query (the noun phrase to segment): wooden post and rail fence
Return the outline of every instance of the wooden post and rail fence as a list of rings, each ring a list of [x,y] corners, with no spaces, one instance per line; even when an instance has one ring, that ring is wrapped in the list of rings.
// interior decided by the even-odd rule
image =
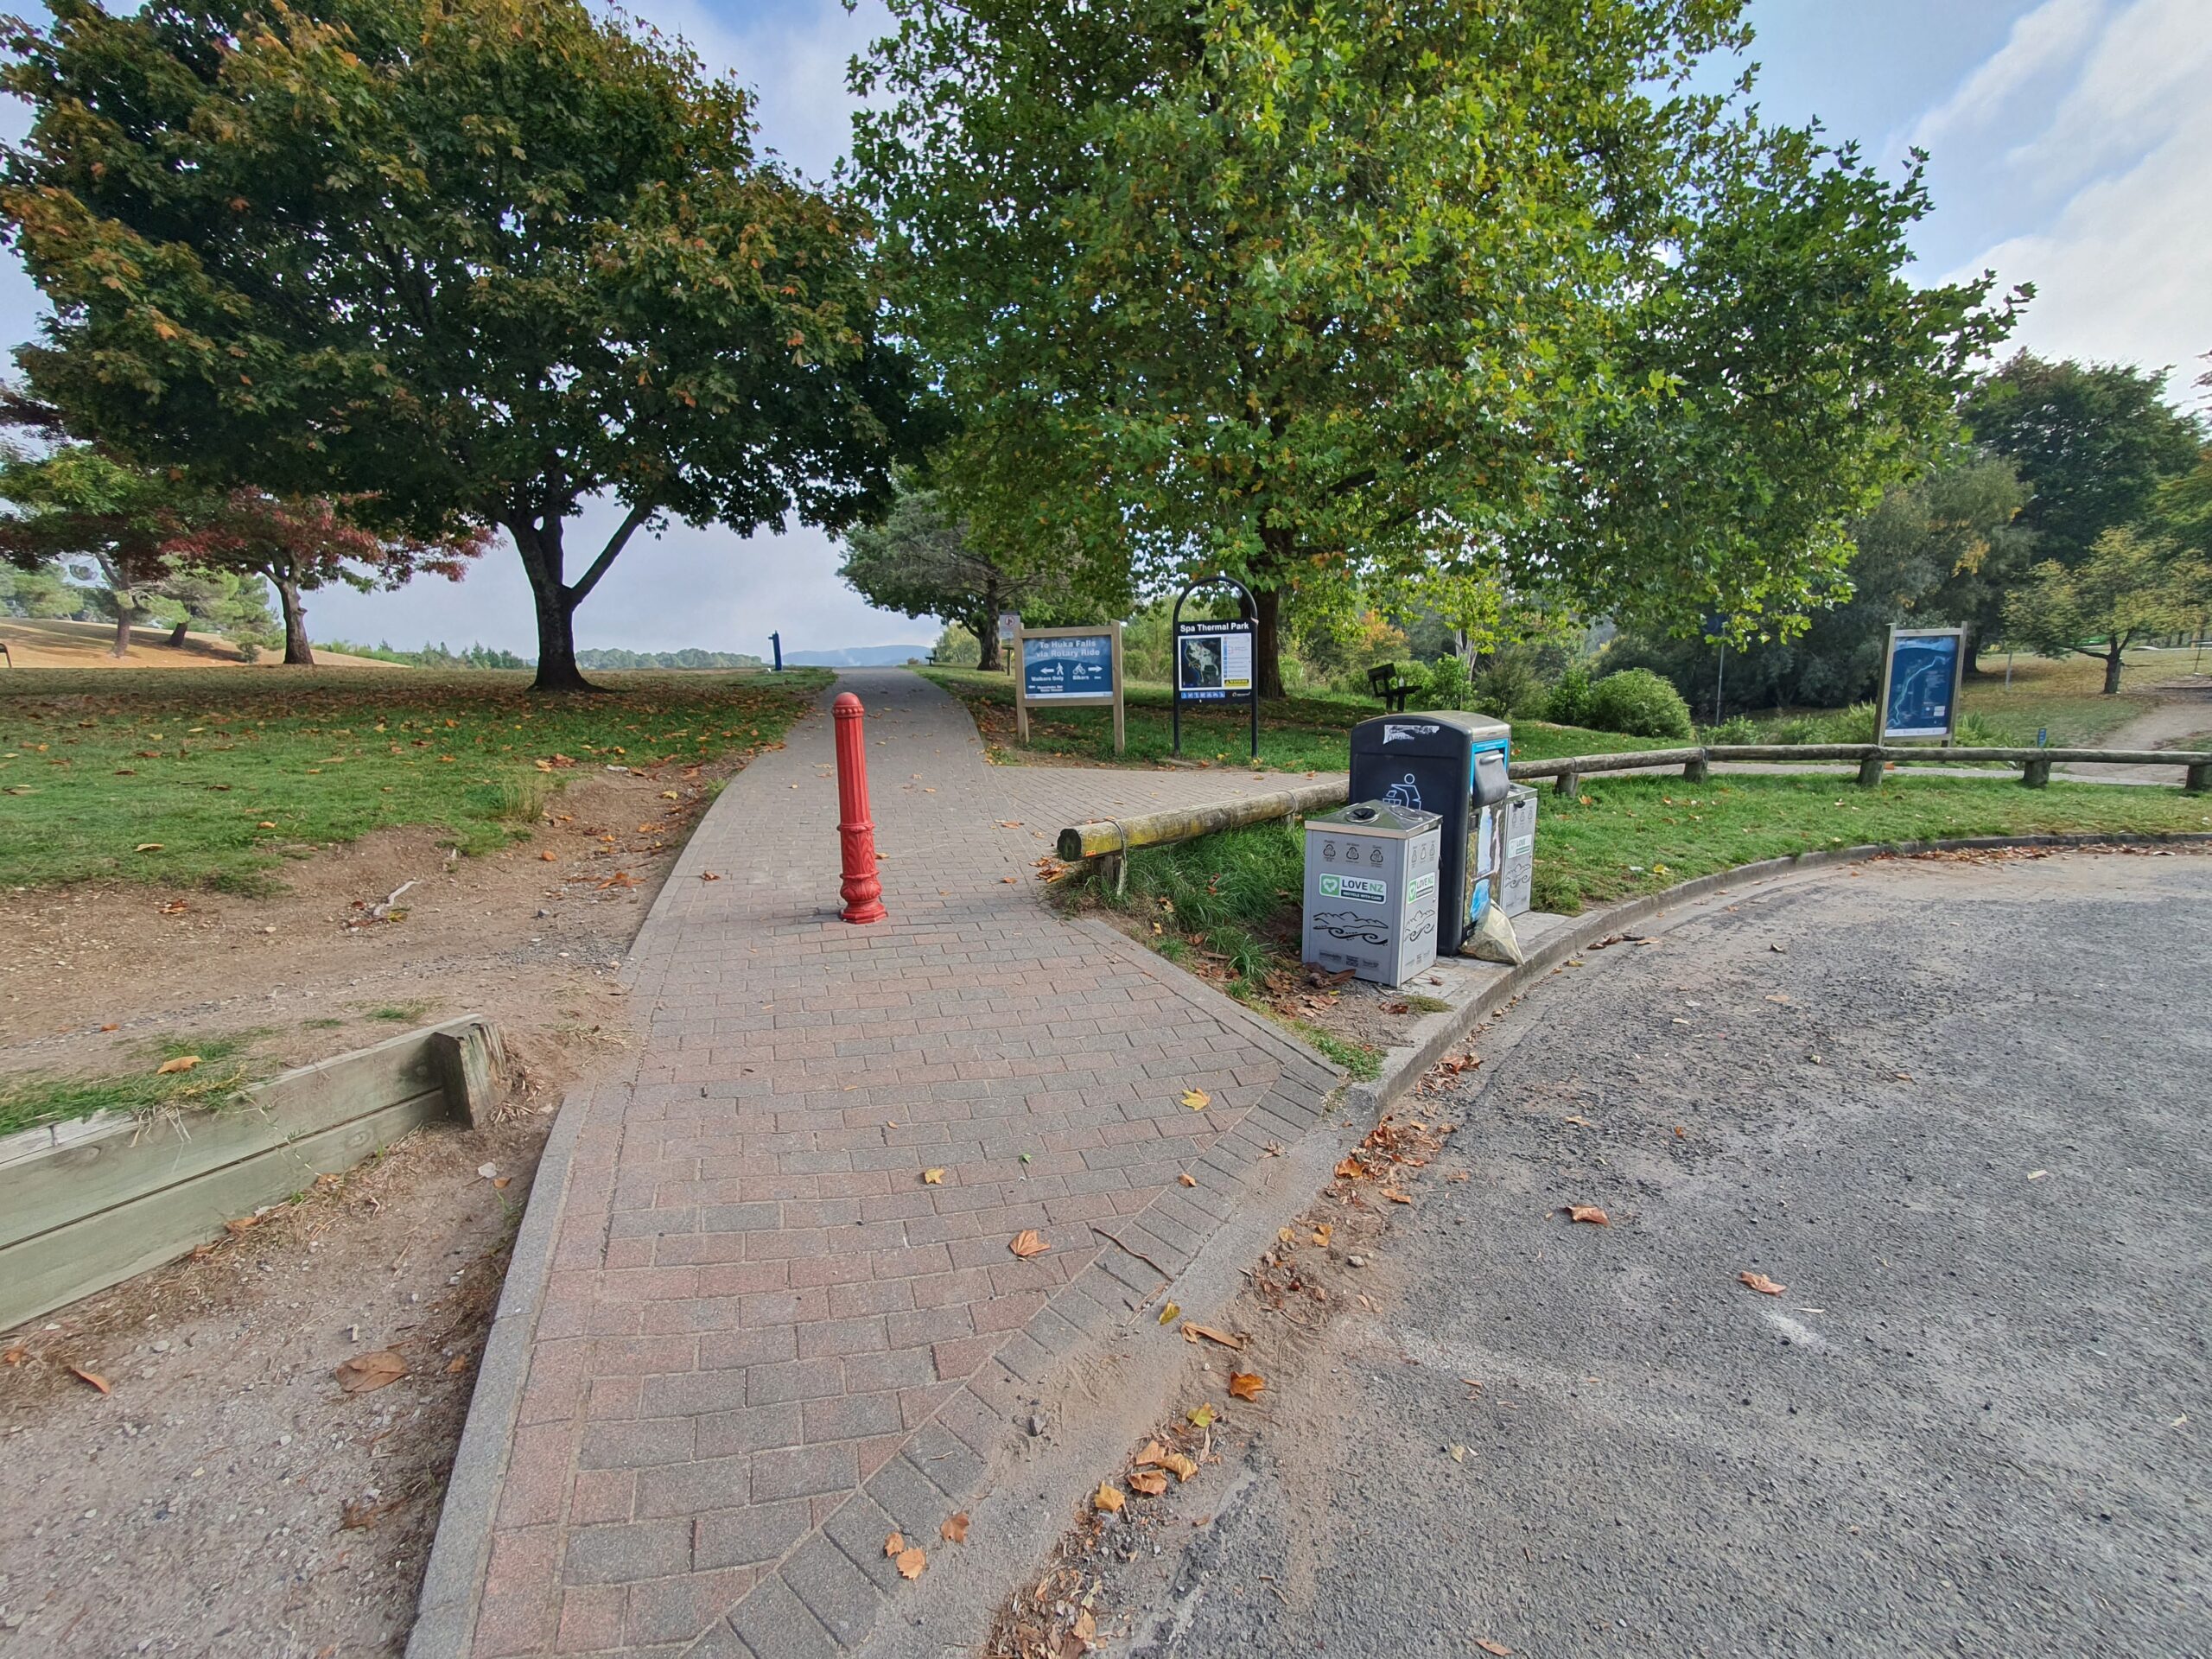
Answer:
[[[2005,763],[2021,766],[2024,787],[2046,786],[2053,764],[2174,766],[2183,769],[2183,791],[2200,794],[2212,789],[2212,752],[2038,747],[1887,747],[1873,744],[1692,746],[1512,762],[1508,775],[1518,782],[1553,778],[1555,793],[1577,794],[1586,774],[1680,768],[1686,781],[1706,782],[1713,762],[1857,762],[1859,785],[1876,786],[1888,766],[1897,764]],[[1066,862],[1105,859],[1109,874],[1120,880],[1122,855],[1141,848],[1173,843],[1226,830],[1323,811],[1346,803],[1348,784],[1338,780],[1310,784],[1240,799],[1116,819],[1093,820],[1060,830],[1056,855]]]

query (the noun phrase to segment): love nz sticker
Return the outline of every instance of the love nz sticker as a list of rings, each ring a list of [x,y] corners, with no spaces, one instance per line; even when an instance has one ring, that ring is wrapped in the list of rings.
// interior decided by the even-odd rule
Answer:
[[[1388,900],[1388,887],[1385,881],[1376,878],[1325,874],[1319,877],[1319,889],[1321,897],[1366,903],[1381,904]]]

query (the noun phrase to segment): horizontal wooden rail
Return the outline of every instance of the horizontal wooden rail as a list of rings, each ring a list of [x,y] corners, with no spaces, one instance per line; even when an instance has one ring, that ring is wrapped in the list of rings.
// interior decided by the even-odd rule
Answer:
[[[1066,861],[1116,855],[1139,848],[1182,841],[1205,835],[1330,809],[1345,802],[1346,783],[1337,779],[1196,808],[1170,810],[1117,820],[1094,820],[1061,830],[1058,840],[1058,855]]]
[[[1711,745],[1525,760],[1510,763],[1509,776],[1516,780],[1554,778],[1557,792],[1573,793],[1586,774],[1678,768],[1692,781],[1705,781],[1713,762],[1770,762],[1856,761],[1859,783],[1872,786],[1892,764],[2005,763],[2023,766],[2022,784],[2037,788],[2047,784],[2052,765],[2175,766],[2184,768],[2183,791],[2200,794],[2212,789],[2212,752],[2039,747],[1889,747],[1870,744]],[[1348,783],[1337,779],[1200,807],[1166,810],[1120,820],[1092,820],[1061,830],[1058,838],[1058,856],[1069,863],[1096,858],[1116,859],[1128,851],[1324,810],[1346,803]]]

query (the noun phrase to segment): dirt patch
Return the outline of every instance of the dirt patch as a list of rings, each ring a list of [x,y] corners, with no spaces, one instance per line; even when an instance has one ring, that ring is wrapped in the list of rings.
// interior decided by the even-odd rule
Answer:
[[[301,1064],[466,1012],[487,1014],[500,1027],[513,1064],[513,1096],[493,1128],[429,1128],[191,1256],[0,1337],[0,1452],[10,1474],[9,1526],[0,1532],[0,1651],[274,1656],[338,1659],[397,1654],[404,1645],[486,1332],[543,1140],[563,1090],[616,1064],[634,1040],[619,969],[653,899],[728,765],[584,775],[551,800],[531,841],[483,858],[455,858],[425,830],[383,831],[286,868],[286,891],[266,898],[128,886],[0,893],[0,1020],[10,1037],[0,1070],[92,1075],[136,1064],[144,1040],[186,1032],[249,1032],[262,1070]],[[346,1393],[332,1373],[346,1359],[391,1349],[406,1362],[405,1376],[372,1392]],[[368,921],[372,907],[410,882],[388,920]],[[104,1395],[71,1367],[107,1381]]]
[[[10,1471],[9,1524],[0,1537],[0,1637],[7,1652],[287,1656],[337,1658],[398,1653],[405,1640],[489,1317],[550,1116],[534,1115],[486,1131],[425,1130],[235,1236],[16,1332],[0,1355],[0,1454]],[[397,1350],[408,1374],[375,1392],[346,1394],[332,1373],[347,1357]],[[511,1179],[503,1189],[476,1172],[486,1163]],[[111,1394],[80,1379],[72,1366],[104,1379]]]
[[[172,645],[170,629],[134,627],[125,657],[118,659],[112,653],[114,624],[55,620],[0,619],[0,642],[7,645],[7,664],[20,668],[103,669],[270,666],[282,664],[282,652],[262,652],[255,664],[245,663],[236,643],[213,634],[188,631],[181,645]],[[385,668],[405,671],[404,665],[318,648],[315,653],[319,666]]]

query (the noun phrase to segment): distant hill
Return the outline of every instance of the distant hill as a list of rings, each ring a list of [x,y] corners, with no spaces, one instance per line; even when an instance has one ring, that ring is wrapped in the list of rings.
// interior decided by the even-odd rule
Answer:
[[[845,667],[893,665],[927,659],[931,647],[926,645],[848,648],[832,651],[786,652],[783,658],[787,665]]]
[[[578,665],[585,670],[730,670],[763,667],[764,660],[756,655],[690,648],[671,652],[644,652],[619,649],[591,649],[576,652]]]

